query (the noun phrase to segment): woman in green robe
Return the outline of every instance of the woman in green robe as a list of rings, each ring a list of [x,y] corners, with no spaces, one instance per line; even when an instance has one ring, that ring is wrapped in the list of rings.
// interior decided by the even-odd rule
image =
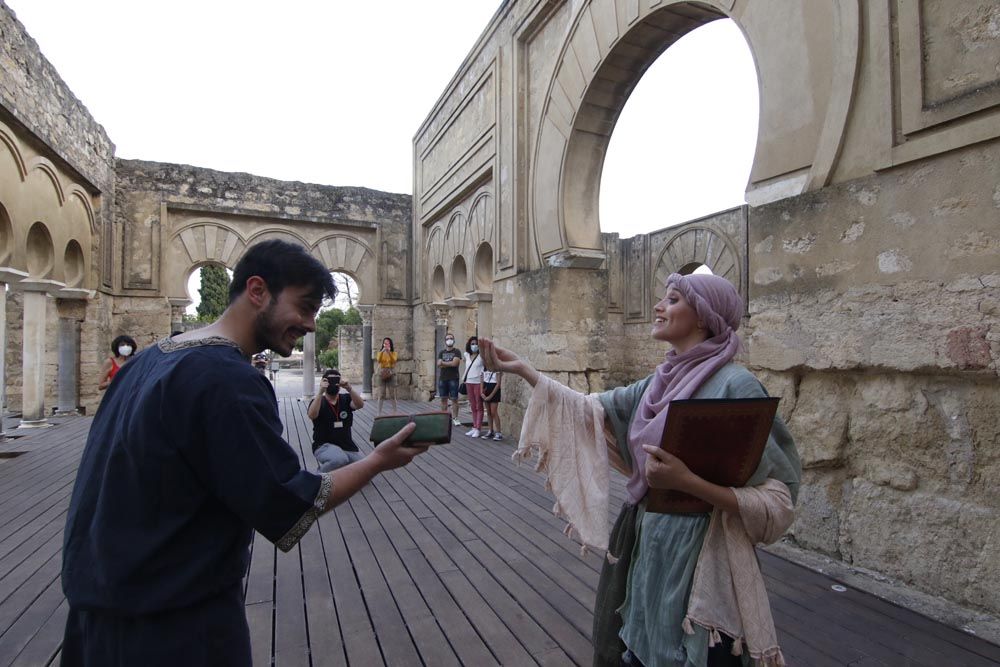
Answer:
[[[665,296],[655,307],[651,338],[673,346],[652,375],[631,385],[587,398],[546,378],[514,353],[481,339],[486,367],[519,375],[535,387],[525,418],[522,447],[541,447],[540,467],[546,470],[560,509],[587,544],[604,546],[603,539],[580,525],[594,526],[593,508],[606,498],[606,472],[588,461],[609,461],[628,475],[627,498],[612,529],[597,594],[594,622],[595,665],[712,667],[716,665],[783,664],[752,544],[777,540],[791,522],[802,468],[792,438],[780,417],[776,417],[760,464],[743,489],[718,486],[694,474],[678,459],[655,446],[665,424],[670,401],[689,398],[753,398],[768,395],[752,373],[732,361],[741,346],[737,330],[745,307],[732,284],[718,276],[673,274],[667,279]],[[646,514],[644,501],[649,487],[682,490],[712,504],[714,511],[702,514]],[[609,451],[591,445],[595,431],[601,433]],[[577,479],[564,479],[566,469],[575,465]]]

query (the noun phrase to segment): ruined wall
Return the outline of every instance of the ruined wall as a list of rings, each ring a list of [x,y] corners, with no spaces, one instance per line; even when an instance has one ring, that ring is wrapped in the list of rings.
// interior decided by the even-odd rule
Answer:
[[[396,375],[395,379],[397,396],[400,400],[414,398],[413,385],[416,369],[413,327],[414,319],[413,310],[407,306],[380,305],[374,309],[372,331],[372,350],[374,356],[381,348],[382,339],[388,337],[392,339],[397,353]],[[380,384],[378,376],[378,365],[373,363],[374,374],[373,388],[377,391]]]
[[[363,379],[363,325],[341,325],[338,330],[339,369],[343,378],[361,388]]]
[[[1000,182],[1000,148],[993,142],[750,211],[751,313],[750,360],[794,401],[789,424],[801,451],[806,473],[797,521],[791,532],[798,543],[966,604],[995,610],[1000,594],[1000,527],[994,519],[1000,507],[995,491],[1000,476],[1000,423],[997,418],[1000,345],[1000,230],[997,226],[996,182]]]
[[[83,250],[89,254],[90,274],[87,281],[91,289],[103,284],[108,287],[114,260],[110,243],[114,185],[114,146],[103,128],[67,86],[9,7],[0,0],[0,71],[0,121],[6,123],[38,152],[53,162],[57,169],[69,175],[69,179],[77,182],[94,200],[97,231],[90,245]]]

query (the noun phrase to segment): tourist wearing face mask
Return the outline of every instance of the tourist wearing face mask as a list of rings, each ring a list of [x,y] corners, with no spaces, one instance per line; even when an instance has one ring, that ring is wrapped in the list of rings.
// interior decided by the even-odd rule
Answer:
[[[320,472],[328,472],[359,460],[363,457],[352,438],[353,411],[363,408],[364,401],[349,382],[343,380],[338,369],[330,369],[324,372],[319,391],[307,408],[307,414],[313,423],[313,440],[312,447]]]
[[[471,438],[480,438],[483,419],[483,400],[481,388],[483,373],[483,363],[479,353],[478,337],[472,336],[467,341],[466,347],[465,364],[466,369],[465,382],[473,418],[473,428],[465,434]]]
[[[455,340],[453,334],[447,333],[445,340],[445,349],[440,351],[437,362],[439,369],[438,394],[441,401],[441,410],[447,412],[449,398],[451,402],[451,410],[453,417],[453,424],[457,426],[462,425],[458,418],[458,403],[459,367],[462,361],[462,354],[455,346]]]
[[[122,366],[133,357],[137,350],[137,346],[134,339],[125,335],[121,335],[112,340],[111,349],[112,354],[107,358],[102,367],[98,389],[102,391],[106,389],[109,385]]]

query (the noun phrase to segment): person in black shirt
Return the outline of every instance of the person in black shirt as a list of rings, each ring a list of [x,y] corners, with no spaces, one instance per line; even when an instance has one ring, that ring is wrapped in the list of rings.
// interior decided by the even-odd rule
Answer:
[[[339,369],[330,369],[323,373],[319,391],[308,407],[307,414],[313,423],[313,438],[312,449],[321,472],[329,472],[361,459],[362,455],[352,439],[353,411],[364,407],[364,401],[348,381],[342,381]]]
[[[455,340],[453,335],[449,331],[446,335],[445,342],[446,348],[439,353],[437,364],[440,370],[438,385],[438,392],[441,402],[441,411],[448,412],[448,400],[451,399],[451,409],[454,425],[459,426],[462,424],[458,419],[459,406],[458,402],[459,376],[459,367],[462,361],[462,353],[454,346]]]
[[[95,415],[80,462],[66,520],[62,553],[62,585],[69,605],[60,657],[63,667],[89,666],[114,667],[248,667],[253,660],[242,591],[254,530],[284,552],[293,548],[319,516],[351,497],[379,473],[404,465],[428,448],[402,446],[415,427],[409,424],[358,462],[325,474],[304,470],[294,449],[284,440],[274,387],[250,365],[250,356],[267,348],[287,357],[300,337],[315,329],[315,317],[323,299],[337,295],[329,271],[303,247],[274,238],[249,247],[234,269],[227,310],[212,325],[160,341],[141,352],[121,368]],[[327,663],[337,658],[313,656]],[[266,548],[259,539],[254,550]]]

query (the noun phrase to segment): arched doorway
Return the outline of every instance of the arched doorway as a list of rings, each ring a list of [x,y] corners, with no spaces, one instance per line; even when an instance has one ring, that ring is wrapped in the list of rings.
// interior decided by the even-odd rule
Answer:
[[[733,20],[723,19],[698,27],[671,45],[644,73],[627,100],[610,137],[600,179],[600,231],[618,233],[624,238],[659,230],[743,204],[756,148],[759,111],[758,82],[752,55],[744,36]]]
[[[535,261],[566,266],[599,267],[605,258],[599,223],[600,178],[611,134],[627,99],[646,70],[666,49],[695,28],[726,17],[722,9],[709,3],[679,2],[652,8],[628,10],[630,22],[625,29],[617,24],[615,2],[593,2],[579,14],[569,37],[564,43],[559,65],[549,87],[548,98],[532,157],[534,165],[531,199]],[[583,43],[595,41],[586,34],[597,24],[607,38],[585,48]]]

